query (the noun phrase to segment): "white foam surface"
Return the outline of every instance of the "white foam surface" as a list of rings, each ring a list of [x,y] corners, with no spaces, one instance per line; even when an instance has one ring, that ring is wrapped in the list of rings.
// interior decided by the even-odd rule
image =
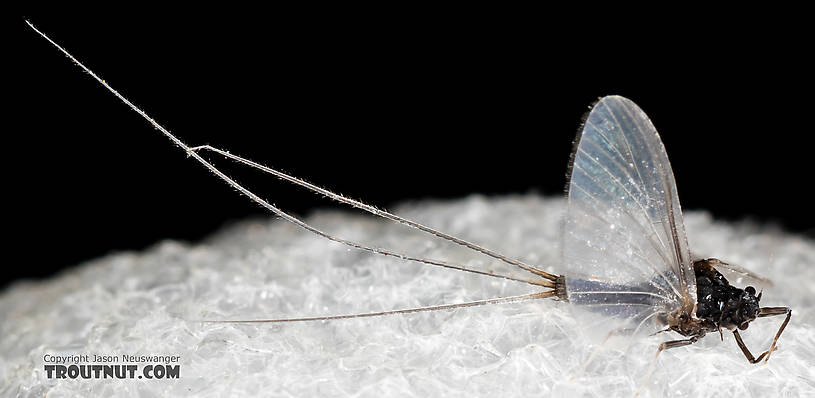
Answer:
[[[549,300],[406,315],[295,324],[218,324],[195,322],[201,319],[257,319],[370,312],[498,297],[536,291],[532,286],[368,254],[319,238],[284,222],[269,219],[249,221],[229,227],[201,243],[163,242],[144,252],[114,254],[83,264],[43,282],[18,282],[0,295],[0,395],[30,397],[117,396],[484,396],[631,396],[636,392],[659,342],[680,337],[670,332],[640,340],[624,351],[613,344],[598,349],[589,328],[568,304]],[[749,365],[730,334],[709,335],[696,344],[663,352],[649,381],[640,390],[641,396],[800,396],[815,393],[815,241],[749,222],[722,223],[701,212],[688,212],[685,219],[692,251],[733,262],[773,279],[775,286],[764,291],[762,305],[792,307],[793,316],[768,364]],[[396,213],[560,274],[559,229],[564,200],[525,195],[491,198],[476,196],[449,202],[424,201],[400,206]],[[417,255],[477,265],[489,260],[402,226],[355,213],[330,211],[314,213],[307,220],[340,236]],[[96,354],[181,355],[179,380],[48,379],[44,370],[44,355]],[[784,317],[757,319],[742,336],[755,355],[767,349]],[[593,353],[595,357],[583,372],[579,371]]]

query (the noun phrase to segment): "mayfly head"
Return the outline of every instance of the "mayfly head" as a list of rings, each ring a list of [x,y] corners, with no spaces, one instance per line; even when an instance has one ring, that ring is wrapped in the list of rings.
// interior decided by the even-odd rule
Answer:
[[[733,311],[726,318],[729,323],[728,325],[722,324],[723,328],[729,326],[728,330],[737,327],[741,330],[746,330],[748,327],[750,322],[756,319],[761,311],[759,302],[761,297],[761,292],[756,296],[756,290],[751,285],[745,288],[740,297],[733,307]]]

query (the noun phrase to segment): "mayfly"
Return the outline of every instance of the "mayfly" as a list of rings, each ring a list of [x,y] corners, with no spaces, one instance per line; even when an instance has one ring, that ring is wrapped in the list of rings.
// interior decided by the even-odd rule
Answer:
[[[142,116],[185,152],[231,186],[283,219],[317,235],[361,250],[425,264],[531,284],[544,289],[536,293],[443,305],[369,313],[313,317],[220,322],[274,323],[358,318],[429,311],[549,298],[584,306],[596,312],[631,323],[633,334],[654,325],[661,332],[674,331],[685,338],[661,343],[657,352],[694,343],[708,333],[731,330],[739,347],[750,363],[768,360],[791,317],[791,310],[786,307],[760,307],[761,293],[750,285],[743,289],[732,286],[719,270],[726,269],[747,272],[713,258],[693,258],[689,250],[673,173],[663,145],[651,121],[634,102],[619,96],[604,96],[594,104],[585,119],[571,158],[562,248],[564,275],[558,275],[396,215],[334,193],[294,177],[208,145],[192,147],[186,144],[129,101],[55,42],[27,22],[31,27],[133,110]],[[312,226],[270,204],[226,175],[199,154],[205,150],[270,174],[340,202],[436,236],[514,266],[525,272],[526,277],[503,275],[441,260],[414,256],[337,237]],[[756,358],[745,345],[739,333],[758,317],[786,315],[769,349]]]

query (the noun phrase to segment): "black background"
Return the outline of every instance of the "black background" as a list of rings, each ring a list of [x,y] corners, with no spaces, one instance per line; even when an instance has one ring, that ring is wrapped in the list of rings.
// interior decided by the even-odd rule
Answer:
[[[749,217],[799,234],[815,226],[810,207],[812,178],[811,119],[812,66],[797,32],[749,24],[716,32],[699,32],[699,24],[676,25],[671,34],[657,36],[650,26],[547,27],[557,16],[542,20],[533,16],[454,13],[439,17],[382,11],[375,19],[358,15],[355,10],[310,10],[294,12],[133,17],[125,13],[98,18],[25,16],[189,145],[213,144],[355,198],[386,208],[405,199],[457,198],[473,193],[493,195],[534,191],[562,195],[568,156],[582,115],[597,97],[614,93],[630,97],[646,111],[659,130],[673,165],[684,209],[707,209],[723,220]],[[163,239],[200,240],[228,222],[265,213],[258,207],[209,174],[24,24],[22,16],[15,27],[11,62],[21,71],[6,76],[15,104],[6,110],[4,196],[14,203],[7,207],[6,232],[14,235],[3,283],[22,277],[43,277],[82,261],[121,250],[139,250]],[[298,215],[333,204],[329,200],[218,160],[216,164],[272,202]]]

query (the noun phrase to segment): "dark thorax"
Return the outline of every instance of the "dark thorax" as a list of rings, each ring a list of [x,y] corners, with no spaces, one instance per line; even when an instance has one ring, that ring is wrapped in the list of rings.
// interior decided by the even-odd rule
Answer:
[[[697,298],[696,319],[690,320],[684,325],[672,325],[673,330],[683,335],[700,337],[709,332],[738,329],[746,330],[750,322],[756,319],[760,312],[759,302],[761,294],[756,295],[755,289],[751,286],[741,289],[731,285],[725,277],[715,269],[714,265],[719,263],[719,260],[710,258],[694,262],[694,269],[696,280]]]
[[[714,266],[729,266],[714,258],[694,261],[697,299],[695,316],[690,316],[691,311],[680,309],[666,318],[669,328],[663,331],[672,330],[688,338],[687,339],[667,341],[660,344],[657,355],[662,351],[692,344],[709,332],[718,332],[722,337],[722,329],[731,330],[737,344],[749,362],[755,364],[762,360],[766,362],[777,346],[777,341],[791,318],[791,310],[787,307],[759,307],[761,292],[757,295],[754,287],[749,286],[743,289],[732,286],[726,278],[716,270]],[[775,315],[787,315],[776,334],[771,347],[756,358],[745,345],[738,331],[747,329],[750,322],[759,317],[777,316]]]

